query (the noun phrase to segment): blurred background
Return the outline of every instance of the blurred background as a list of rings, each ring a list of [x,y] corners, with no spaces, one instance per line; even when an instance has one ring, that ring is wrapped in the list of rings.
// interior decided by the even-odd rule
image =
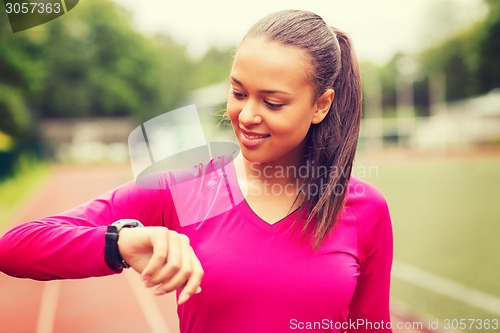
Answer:
[[[177,1],[85,0],[69,13],[53,21],[19,33],[12,33],[5,10],[0,10],[0,232],[24,220],[39,200],[45,208],[34,213],[44,215],[68,208],[57,204],[55,195],[48,201],[46,190],[64,192],[78,203],[100,193],[110,186],[132,178],[128,156],[127,137],[133,129],[145,121],[171,110],[193,103],[198,107],[209,140],[232,140],[229,128],[218,124],[228,89],[227,80],[235,47],[251,24],[269,12],[287,8],[314,10],[329,23],[349,33],[355,44],[363,78],[364,114],[354,175],[375,184],[387,198],[393,219],[395,240],[395,259],[392,284],[392,306],[395,320],[429,322],[439,320],[441,332],[446,319],[471,319],[465,328],[458,321],[445,331],[494,331],[491,321],[500,319],[500,122],[500,0],[376,1],[319,1],[275,3],[256,1],[242,5],[222,0],[195,4]],[[6,295],[15,279],[0,276],[0,308],[16,311],[11,302],[20,302],[20,310],[26,305],[26,298]],[[65,331],[55,324],[41,324],[45,292],[40,292],[41,302],[29,298],[37,332]],[[145,318],[152,331],[169,331],[165,326],[151,326],[155,319]],[[27,321],[4,332],[26,332]],[[70,322],[81,314],[71,312],[67,317]],[[60,321],[62,317],[54,310],[50,315]]]

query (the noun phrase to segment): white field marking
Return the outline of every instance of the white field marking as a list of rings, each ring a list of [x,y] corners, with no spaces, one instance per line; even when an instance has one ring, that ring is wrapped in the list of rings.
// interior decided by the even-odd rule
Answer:
[[[36,333],[52,333],[53,331],[54,324],[61,285],[61,281],[55,280],[57,281],[44,282],[43,290],[41,298],[39,314],[37,324]]]
[[[391,316],[404,320],[404,322],[420,323],[421,321],[424,330],[428,328],[430,322],[434,322],[439,319],[433,316],[426,313],[420,313],[416,315],[412,305],[400,299],[396,299],[395,297],[391,297]],[[435,333],[462,333],[462,331],[455,330],[451,329],[446,330],[442,329],[437,330],[433,329],[432,332]],[[432,331],[429,328],[428,331]]]
[[[171,333],[171,331],[168,327],[155,299],[155,296],[148,289],[144,287],[139,275],[134,271],[130,270],[123,273],[126,277],[134,294],[136,297],[143,313],[153,333]]]
[[[395,261],[393,265],[392,275],[397,278],[434,292],[448,297],[466,304],[486,311],[496,315],[500,315],[500,299],[496,297],[487,294],[483,292],[429,272],[403,262]]]

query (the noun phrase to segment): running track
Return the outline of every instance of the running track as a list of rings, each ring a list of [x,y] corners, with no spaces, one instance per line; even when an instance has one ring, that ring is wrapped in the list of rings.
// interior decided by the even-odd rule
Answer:
[[[123,274],[99,278],[43,282],[12,278],[0,272],[0,333],[139,333],[179,333],[175,301],[173,294],[156,297],[148,289],[144,288],[136,273],[126,270]],[[25,202],[6,227],[44,216],[54,214],[76,205],[131,179],[131,172],[129,166],[56,166],[48,180]],[[393,311],[393,321],[415,321],[409,314]],[[413,330],[394,331],[407,333],[420,332]]]

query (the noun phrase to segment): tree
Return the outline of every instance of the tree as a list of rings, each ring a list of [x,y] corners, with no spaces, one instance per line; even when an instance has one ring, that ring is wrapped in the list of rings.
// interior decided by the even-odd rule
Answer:
[[[489,14],[482,28],[478,33],[479,45],[478,55],[479,61],[479,65],[477,69],[477,73],[480,78],[479,89],[480,91],[485,92],[500,87],[500,6],[500,2],[495,0],[486,0],[489,7]]]
[[[13,34],[9,26],[5,13],[0,13],[0,94],[0,130],[17,140],[36,132],[36,119],[49,117],[132,116],[141,122],[179,107],[190,90],[227,79],[232,56],[229,50],[211,49],[199,62],[189,58],[185,46],[178,43],[168,36],[162,35],[151,37],[140,34],[132,27],[130,15],[117,4],[109,0],[87,0],[66,15],[37,27]]]
[[[214,83],[228,80],[229,72],[230,72],[233,54],[233,49],[226,49],[210,48],[205,54],[197,63],[195,68],[196,76],[193,78],[194,88],[202,87]]]
[[[40,79],[45,75],[43,63],[39,56],[43,48],[43,41],[39,38],[35,38],[31,35],[26,33],[12,34],[7,17],[5,12],[0,12],[0,73],[3,73],[0,77],[0,131],[10,136],[17,142],[24,142],[31,136],[33,123],[30,111],[33,99],[40,91],[41,87]],[[40,31],[40,36],[43,36],[43,27]]]
[[[159,53],[163,52],[151,40],[141,35],[132,28],[129,15],[114,3],[107,1],[88,0],[79,6],[80,12],[75,11],[73,16],[58,21],[51,25],[48,43],[57,47],[48,48],[45,56],[51,75],[43,93],[44,97],[41,106],[43,116],[112,116],[133,115],[139,118],[146,118],[158,113],[163,108],[165,100],[161,86],[164,74]],[[165,56],[167,63],[169,55]]]

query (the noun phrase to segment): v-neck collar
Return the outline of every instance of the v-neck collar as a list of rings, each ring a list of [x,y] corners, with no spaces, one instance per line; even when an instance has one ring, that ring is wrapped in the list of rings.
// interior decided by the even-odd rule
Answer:
[[[295,219],[296,219],[298,213],[298,209],[296,209],[278,221],[273,223],[269,223],[260,217],[251,207],[245,198],[238,182],[234,163],[234,159],[232,156],[229,158],[233,158],[233,161],[224,165],[223,170],[226,182],[232,195],[235,206],[249,221],[260,229],[268,233],[273,233],[285,231],[291,228]]]

